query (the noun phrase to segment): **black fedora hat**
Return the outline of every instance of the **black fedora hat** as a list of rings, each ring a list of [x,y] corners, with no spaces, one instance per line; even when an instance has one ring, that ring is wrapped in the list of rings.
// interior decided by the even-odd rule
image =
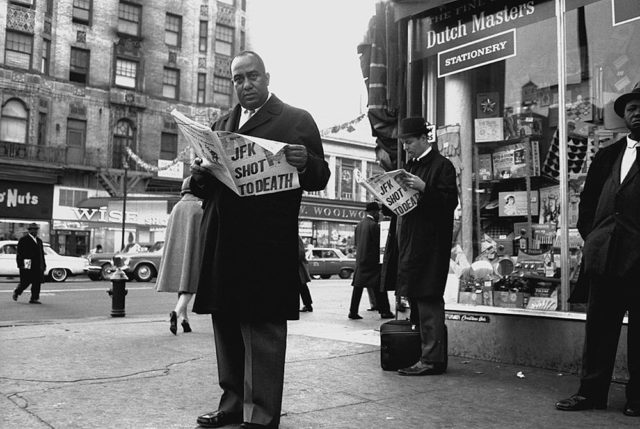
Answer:
[[[378,203],[376,202],[370,202],[366,204],[365,211],[379,211],[380,209],[380,207]]]
[[[614,110],[619,117],[624,117],[624,111],[627,103],[631,100],[638,99],[640,100],[640,82],[638,82],[630,92],[622,95],[615,100],[614,105]]]
[[[28,225],[27,229],[30,230],[35,229],[39,230],[40,227],[39,226],[37,223],[32,223]]]
[[[424,118],[420,117],[408,117],[401,120],[399,127],[398,138],[402,139],[421,135],[423,134],[428,135],[428,132]]]

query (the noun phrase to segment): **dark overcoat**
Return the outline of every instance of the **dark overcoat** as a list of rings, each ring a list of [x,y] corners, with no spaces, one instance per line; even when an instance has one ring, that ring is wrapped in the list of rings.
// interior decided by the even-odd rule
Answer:
[[[369,216],[365,216],[356,227],[354,237],[356,249],[356,267],[352,284],[354,287],[373,288],[378,289],[380,284],[380,275],[381,271],[380,258],[380,228],[379,223]]]
[[[316,125],[309,112],[287,105],[273,95],[241,128],[237,129],[241,109],[239,105],[215,123],[213,128],[286,143],[304,145],[308,151],[308,161],[304,172],[300,174],[301,188],[264,195],[241,197],[210,175],[192,175],[191,186],[193,193],[204,200],[202,231],[205,241],[201,274],[193,308],[196,313],[211,313],[214,319],[219,316],[246,321],[274,321],[299,319],[298,234],[298,215],[303,190],[316,191],[324,189],[331,173],[324,158],[321,139]]]
[[[449,269],[449,263],[452,240],[454,211],[458,202],[455,168],[449,160],[443,156],[433,147],[429,153],[418,161],[410,161],[405,168],[410,172],[420,177],[426,184],[425,190],[421,194],[416,208],[402,216],[398,217],[397,231],[398,243],[398,272],[396,294],[413,298],[431,298],[443,296]]]
[[[577,227],[585,243],[583,249],[583,265],[580,280],[572,294],[571,302],[580,302],[579,297],[587,296],[585,289],[589,287],[589,277],[593,274],[604,275],[613,270],[617,276],[621,278],[640,275],[640,212],[640,159],[637,158],[623,181],[615,192],[615,196],[611,200],[614,207],[604,208],[598,208],[601,194],[611,174],[619,174],[618,162],[626,146],[626,137],[613,144],[598,151],[589,169],[579,204],[579,216]]]
[[[39,283],[44,283],[44,273],[46,269],[46,264],[43,243],[39,237],[36,237],[36,242],[29,234],[25,234],[18,242],[16,258],[17,263],[20,273],[20,280],[22,284],[29,284],[34,282]],[[25,259],[31,260],[31,269],[26,269],[24,263]]]

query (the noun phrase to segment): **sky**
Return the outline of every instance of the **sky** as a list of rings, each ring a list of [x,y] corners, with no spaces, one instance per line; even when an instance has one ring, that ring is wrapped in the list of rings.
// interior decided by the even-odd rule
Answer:
[[[351,121],[366,111],[366,94],[356,47],[363,39],[370,19],[375,13],[375,0],[249,0],[247,4],[247,35],[248,47],[261,55],[270,74],[270,90],[286,103],[302,108],[310,112],[321,130]]]

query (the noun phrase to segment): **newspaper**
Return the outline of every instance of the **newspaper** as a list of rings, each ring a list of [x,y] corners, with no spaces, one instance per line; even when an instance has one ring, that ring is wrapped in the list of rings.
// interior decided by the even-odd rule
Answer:
[[[414,209],[417,205],[419,198],[419,193],[417,190],[408,188],[403,185],[401,179],[408,174],[404,169],[395,170],[383,173],[366,179],[357,168],[354,173],[358,183],[370,192],[379,200],[397,215],[402,216]]]
[[[285,143],[224,131],[213,131],[207,126],[192,120],[174,109],[171,113],[178,127],[193,149],[197,157],[203,160],[201,166],[205,168],[220,181],[240,196],[256,196],[300,188],[298,172],[295,167],[287,163],[284,153]]]

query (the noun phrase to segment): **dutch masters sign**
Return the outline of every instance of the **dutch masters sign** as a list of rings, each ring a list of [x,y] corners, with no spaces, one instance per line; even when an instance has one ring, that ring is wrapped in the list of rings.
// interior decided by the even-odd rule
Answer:
[[[508,58],[516,55],[515,29],[451,49],[438,53],[438,77],[442,77],[474,68]]]

